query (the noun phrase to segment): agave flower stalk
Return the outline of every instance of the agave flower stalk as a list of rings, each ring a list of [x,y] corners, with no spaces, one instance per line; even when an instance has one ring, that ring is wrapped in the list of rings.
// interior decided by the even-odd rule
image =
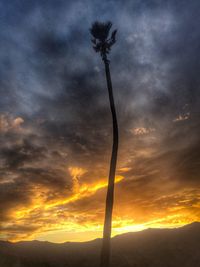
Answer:
[[[94,22],[91,27],[90,32],[92,35],[92,40],[94,50],[99,53],[104,63],[105,67],[106,78],[109,98],[110,107],[112,116],[113,134],[113,142],[109,174],[107,191],[106,202],[105,217],[104,222],[103,239],[101,252],[100,267],[110,267],[110,257],[111,245],[110,247],[112,224],[112,215],[114,199],[114,189],[116,166],[117,162],[118,144],[118,125],[116,112],[113,94],[112,84],[110,72],[110,62],[107,57],[110,51],[112,46],[116,41],[116,36],[117,30],[115,30],[110,34],[110,30],[113,24],[109,21],[105,23],[98,22]]]

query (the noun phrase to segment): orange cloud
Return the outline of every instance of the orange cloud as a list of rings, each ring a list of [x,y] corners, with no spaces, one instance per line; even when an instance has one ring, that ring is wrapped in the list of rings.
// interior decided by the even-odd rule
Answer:
[[[180,114],[172,121],[175,122],[187,120],[189,119],[190,115],[189,111],[188,113],[187,113],[183,115]]]
[[[155,129],[153,128],[137,127],[139,128],[135,128],[131,130],[132,133],[137,136],[139,135],[143,135],[148,134],[155,131]]]
[[[21,126],[24,122],[24,119],[20,117],[13,118],[13,117],[7,114],[0,114],[0,132],[5,133],[9,131],[15,130],[13,131],[19,131],[21,130]]]

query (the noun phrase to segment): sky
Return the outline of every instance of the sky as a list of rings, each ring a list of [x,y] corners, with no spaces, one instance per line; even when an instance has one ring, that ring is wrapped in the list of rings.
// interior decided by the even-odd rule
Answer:
[[[94,21],[113,21],[113,30],[117,29],[117,41],[109,55],[114,94],[119,125],[119,149],[115,187],[115,198],[113,218],[113,235],[131,231],[136,231],[151,227],[176,227],[195,221],[200,221],[200,81],[200,30],[199,1],[168,0],[101,0],[70,1],[62,0],[11,0],[0,0],[0,168],[0,237],[4,240],[16,241],[37,239],[57,242],[90,240],[102,236],[107,181],[112,144],[112,125],[103,63],[100,57],[92,48],[89,29]]]

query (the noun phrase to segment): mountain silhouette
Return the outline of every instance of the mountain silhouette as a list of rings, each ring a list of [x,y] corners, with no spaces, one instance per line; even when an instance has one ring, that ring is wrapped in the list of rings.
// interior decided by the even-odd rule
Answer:
[[[171,229],[148,229],[143,231],[131,233],[126,233],[112,238],[112,245],[111,266],[120,267],[200,267],[200,222],[196,222],[179,228]],[[101,239],[97,239],[89,242],[69,242],[58,244],[48,242],[34,241],[28,241],[13,243],[6,241],[0,241],[0,267],[85,267],[94,267],[99,266]]]

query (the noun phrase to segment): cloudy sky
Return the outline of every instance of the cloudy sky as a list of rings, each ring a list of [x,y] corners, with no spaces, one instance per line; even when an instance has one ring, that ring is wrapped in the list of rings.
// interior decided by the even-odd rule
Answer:
[[[94,52],[91,45],[89,29],[94,20],[113,21],[113,29],[118,28],[117,41],[110,55],[113,85],[119,123],[120,143],[116,181],[115,202],[113,220],[113,234],[143,229],[149,227],[174,227],[200,220],[200,119],[200,30],[199,1],[173,0],[114,0],[107,1],[87,0],[83,1],[59,0],[0,0],[0,172],[0,205],[1,239],[14,241],[36,239],[56,242],[89,240],[101,236],[104,213],[105,195],[112,141],[111,119],[103,65],[99,55]]]

